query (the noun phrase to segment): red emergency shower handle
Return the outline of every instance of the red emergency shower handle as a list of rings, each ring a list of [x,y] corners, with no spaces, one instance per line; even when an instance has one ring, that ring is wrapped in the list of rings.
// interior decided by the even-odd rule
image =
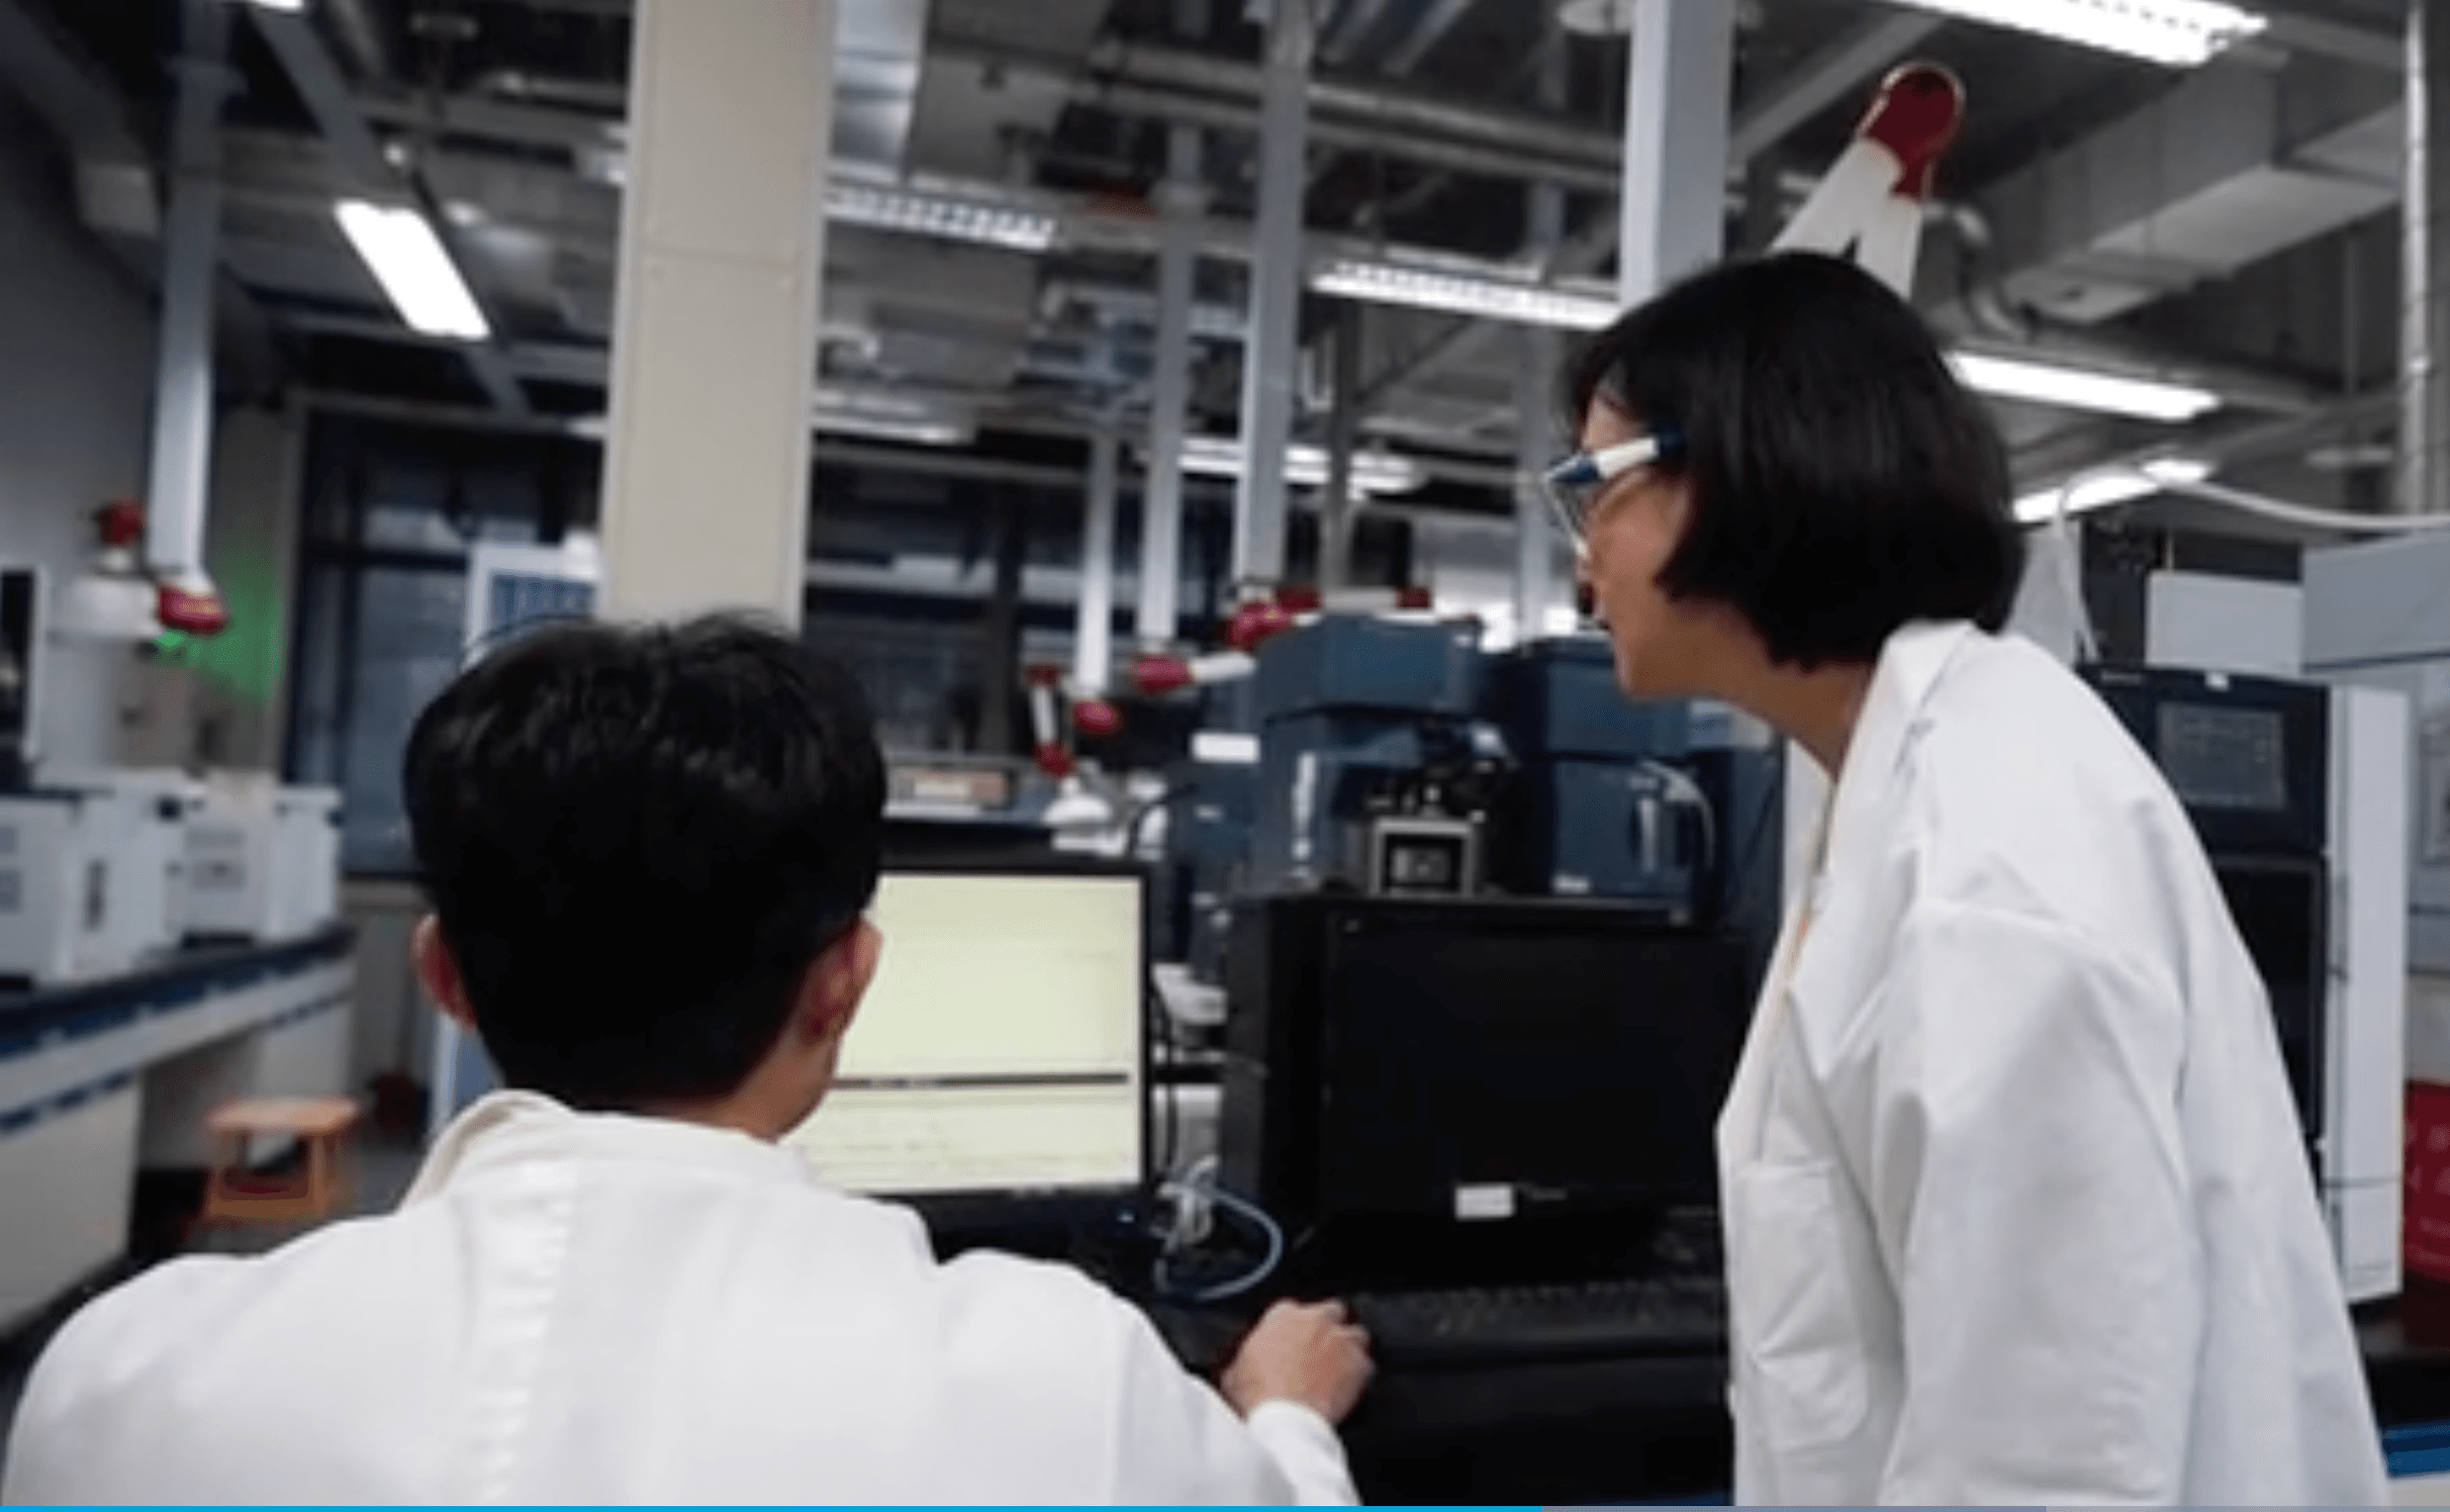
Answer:
[[[1939,64],[1918,61],[1899,65],[1886,76],[1854,136],[1880,143],[1899,159],[1900,170],[1893,192],[1921,201],[1932,197],[1936,161],[1958,135],[1965,111],[1965,89],[1954,73]]]

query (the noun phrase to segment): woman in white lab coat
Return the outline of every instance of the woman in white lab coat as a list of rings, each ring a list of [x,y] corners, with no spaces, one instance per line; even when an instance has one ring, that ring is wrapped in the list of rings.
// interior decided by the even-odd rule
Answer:
[[[2002,444],[1912,310],[1848,263],[1798,254],[1719,267],[1668,291],[1596,337],[1567,375],[1582,451],[1553,474],[1628,694],[1724,698],[1791,736],[1836,782],[1718,1129],[1730,1286],[1738,1499],[1762,1503],[2377,1503],[2385,1493],[2380,1446],[2265,996],[2187,818],[2148,760],[2081,682],[2029,643],[1999,633],[2023,569]]]

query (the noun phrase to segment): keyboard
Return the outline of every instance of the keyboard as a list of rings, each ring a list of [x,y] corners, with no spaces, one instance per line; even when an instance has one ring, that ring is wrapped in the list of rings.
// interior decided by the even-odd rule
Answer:
[[[1359,1293],[1349,1300],[1357,1319],[1368,1331],[1374,1357],[1395,1364],[1463,1364],[1721,1353],[1727,1348],[1724,1280],[1714,1275],[1683,1275],[1591,1282]]]

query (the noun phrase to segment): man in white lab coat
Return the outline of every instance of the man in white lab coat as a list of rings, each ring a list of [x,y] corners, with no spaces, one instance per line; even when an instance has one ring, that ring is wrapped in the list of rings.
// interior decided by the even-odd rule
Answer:
[[[399,1212],[330,1227],[262,1259],[193,1258],[159,1268],[78,1313],[38,1363],[16,1423],[4,1491],[12,1501],[1234,1502],[1354,1499],[1334,1429],[1369,1372],[1365,1343],[1334,1304],[1272,1310],[1223,1375],[1224,1397],[1179,1370],[1140,1314],[1074,1272],[984,1254],[939,1265],[909,1211],[828,1190],[778,1138],[817,1105],[882,943],[863,915],[879,875],[885,779],[863,698],[844,673],[782,635],[729,620],[677,627],[552,629],[497,654],[449,688],[418,720],[405,768],[418,865],[437,910],[416,940],[417,967],[432,996],[479,1031],[509,1083],[444,1132]]]
[[[2030,644],[1997,636],[2022,570],[2001,442],[1910,308],[1848,263],[1782,255],[1699,274],[1601,332],[1567,375],[1584,453],[1559,467],[1560,502],[1629,693],[1728,699],[1799,742],[1837,782],[1808,885],[1798,891],[1719,1130],[1730,1287],[1739,1500],[1777,1503],[2378,1503],[2386,1491],[2380,1446],[2264,992],[2186,816],[2149,761],[2084,685]]]

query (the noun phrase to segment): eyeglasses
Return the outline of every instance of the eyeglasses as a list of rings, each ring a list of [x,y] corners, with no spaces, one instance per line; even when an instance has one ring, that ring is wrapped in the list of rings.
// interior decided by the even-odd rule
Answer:
[[[1660,429],[1594,451],[1580,451],[1551,466],[1543,475],[1544,489],[1561,527],[1579,555],[1587,556],[1591,513],[1612,482],[1632,471],[1678,454],[1682,439],[1673,431]]]

